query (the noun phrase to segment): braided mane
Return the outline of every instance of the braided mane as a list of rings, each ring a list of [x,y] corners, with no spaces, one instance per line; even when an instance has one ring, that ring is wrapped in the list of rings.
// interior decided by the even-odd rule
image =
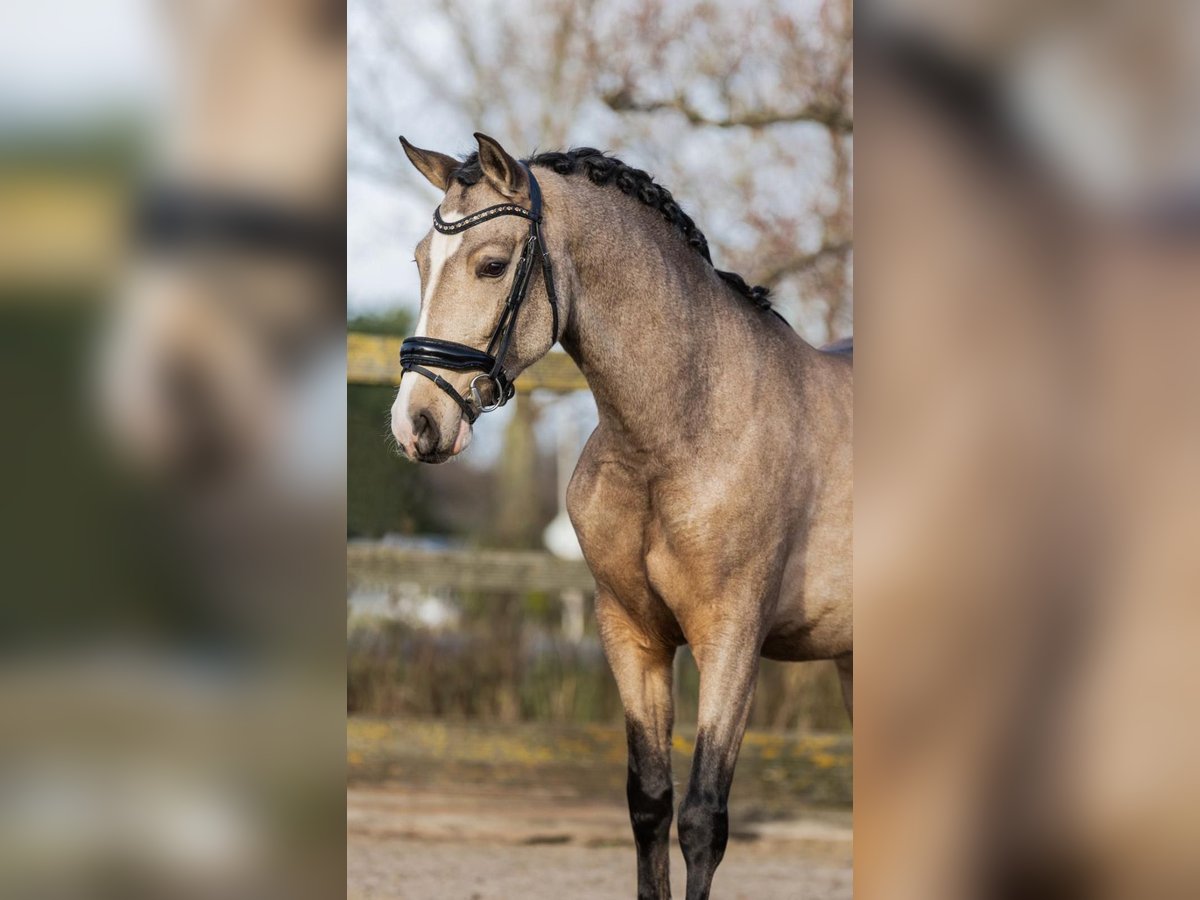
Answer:
[[[712,266],[707,239],[693,221],[679,206],[668,189],[656,183],[649,174],[593,148],[576,148],[566,151],[541,153],[523,161],[528,164],[549,168],[561,175],[585,174],[592,183],[602,186],[613,184],[625,194],[654,209],[681,234],[689,246]],[[768,288],[750,285],[737,273],[719,270],[715,272],[737,293],[762,310],[772,310]],[[475,185],[483,176],[476,151],[465,158],[453,175],[454,179],[466,186]]]

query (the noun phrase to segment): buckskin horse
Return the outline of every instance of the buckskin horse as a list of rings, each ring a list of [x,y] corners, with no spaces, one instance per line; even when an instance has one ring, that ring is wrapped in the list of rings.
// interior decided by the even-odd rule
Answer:
[[[669,897],[669,833],[672,816],[672,664],[678,646],[689,644],[701,675],[697,735],[689,783],[678,813],[679,840],[687,866],[687,899],[707,898],[728,838],[727,799],[756,681],[759,658],[836,661],[848,711],[852,693],[852,346],[816,350],[773,312],[765,290],[713,267],[705,237],[666,190],[644,173],[592,148],[543,153],[519,163],[491,138],[477,133],[478,151],[461,160],[402,142],[409,160],[444,196],[434,215],[434,228],[416,247],[423,293],[416,333],[401,345],[402,380],[391,412],[392,432],[404,455],[430,464],[445,461],[468,447],[474,419],[511,398],[514,378],[559,342],[580,368],[595,397],[600,416],[567,489],[568,510],[595,581],[598,630],[625,708],[628,742],[627,796],[636,846],[639,898]]]

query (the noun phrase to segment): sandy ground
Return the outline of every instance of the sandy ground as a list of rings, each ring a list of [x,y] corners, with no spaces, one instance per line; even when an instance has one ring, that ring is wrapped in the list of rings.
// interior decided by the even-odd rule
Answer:
[[[349,897],[353,900],[442,898],[476,900],[631,898],[635,895],[634,851],[624,808],[600,802],[499,790],[427,790],[409,787],[356,787],[347,792]],[[828,813],[800,819],[732,823],[733,836],[714,884],[713,898],[848,900],[852,895],[849,815]],[[675,895],[683,896],[685,867],[676,845],[673,850],[672,875]]]
[[[438,721],[350,719],[347,736],[348,897],[352,900],[591,900],[636,896],[635,855],[625,802],[626,750],[622,726],[453,723]],[[752,733],[746,735],[731,797],[729,846],[714,883],[713,898],[844,900],[851,897],[851,749],[848,735]],[[673,761],[678,792],[686,779],[693,747],[692,734],[680,728],[675,736]],[[685,868],[673,835],[673,895],[683,897]]]

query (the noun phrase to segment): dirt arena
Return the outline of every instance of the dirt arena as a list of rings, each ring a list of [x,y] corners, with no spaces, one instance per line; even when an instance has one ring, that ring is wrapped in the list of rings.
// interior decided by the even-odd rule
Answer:
[[[423,900],[441,898],[470,900],[627,898],[635,895],[634,850],[623,800],[623,734],[619,728],[518,726],[499,727],[352,720],[347,747],[351,782],[347,794],[348,896],[353,900]],[[813,898],[817,900],[848,900],[852,895],[848,741],[843,737],[752,735],[748,738],[731,805],[731,841],[714,883],[713,898]],[[672,872],[676,895],[683,895],[684,862],[674,844]],[[685,773],[690,746],[686,735],[677,740],[676,774]]]
[[[349,792],[349,899],[354,900],[425,900],[429,898],[462,898],[466,900],[511,900],[515,898],[573,898],[592,900],[635,897],[634,851],[624,809],[619,807],[516,797],[414,793],[406,790],[370,789]],[[849,829],[845,822],[816,819],[773,824],[764,834],[735,834],[714,885],[714,897],[847,900],[852,896]],[[683,896],[684,862],[675,845],[672,866],[675,895]]]

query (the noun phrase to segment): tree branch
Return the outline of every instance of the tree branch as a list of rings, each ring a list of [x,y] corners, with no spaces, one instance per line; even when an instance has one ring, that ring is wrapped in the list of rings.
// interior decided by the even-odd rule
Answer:
[[[822,125],[836,133],[848,135],[853,133],[853,120],[840,104],[817,101],[813,101],[798,110],[788,112],[772,110],[753,110],[740,114],[719,118],[706,116],[680,96],[668,101],[636,101],[626,88],[603,95],[603,101],[615,112],[628,112],[649,113],[665,110],[672,110],[682,113],[692,125],[726,128],[742,127],[760,128],[783,123],[809,122]]]
[[[769,288],[774,288],[785,278],[796,273],[809,270],[824,259],[830,257],[845,257],[852,249],[852,242],[847,240],[826,243],[811,253],[797,255],[784,260],[757,275],[755,281]]]

